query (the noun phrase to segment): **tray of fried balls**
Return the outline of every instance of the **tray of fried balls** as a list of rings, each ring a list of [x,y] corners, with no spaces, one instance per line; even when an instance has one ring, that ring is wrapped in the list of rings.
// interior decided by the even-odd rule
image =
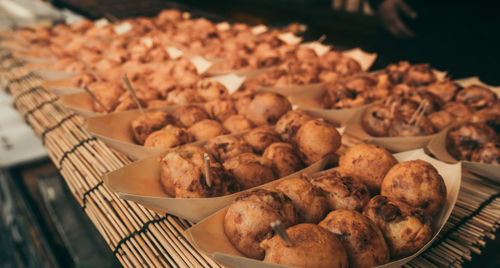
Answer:
[[[341,137],[334,125],[321,119],[315,119],[300,111],[289,111],[280,118],[274,127],[262,126],[254,128],[244,133],[224,135],[195,144],[180,146],[135,162],[123,168],[105,175],[104,182],[122,198],[138,202],[153,208],[196,222],[230,204],[240,191],[245,191],[300,172],[312,173],[322,170],[330,161],[341,144]]]
[[[432,69],[427,64],[417,64],[413,65],[408,62],[400,62],[398,63],[389,65],[386,69],[365,73],[360,73],[342,78],[334,79],[328,83],[296,89],[289,94],[292,94],[293,103],[310,113],[323,118],[340,123],[344,123],[351,118],[360,110],[367,107],[369,104],[383,100],[390,96],[397,95],[415,93],[415,95],[418,88],[438,83],[444,79],[446,74]]]
[[[464,168],[476,174],[496,181],[500,181],[500,102],[497,100],[494,106],[489,109],[485,109],[478,111],[471,116],[467,122],[455,124],[447,128],[430,141],[428,146],[428,150],[439,159],[453,163],[460,161]]]
[[[448,164],[427,156],[421,149],[400,153],[393,155],[383,148],[372,144],[361,144],[348,148],[340,157],[338,167],[307,176],[292,176],[263,188],[240,194],[229,206],[221,210],[186,231],[189,237],[199,249],[223,263],[233,267],[276,267],[280,265],[304,267],[399,267],[418,255],[430,245],[445,224],[455,204],[460,187],[461,169],[459,164]]]
[[[141,159],[154,153],[185,144],[198,143],[222,135],[244,133],[258,126],[273,124],[284,114],[292,109],[290,102],[283,96],[273,93],[254,93],[238,99],[224,98],[201,103],[162,107],[146,111],[144,115],[138,110],[134,110],[119,112],[87,118],[86,125],[91,132],[116,149],[135,159]],[[215,90],[218,83],[213,84]]]
[[[383,101],[371,105],[360,111],[350,120],[346,124],[346,133],[370,142],[378,144],[397,152],[411,149],[424,148],[436,134],[454,124],[467,121],[471,117],[477,114],[484,119],[485,115],[498,114],[498,98],[494,91],[482,85],[470,85],[463,87],[448,79],[441,81],[422,88],[417,92],[389,97]]]

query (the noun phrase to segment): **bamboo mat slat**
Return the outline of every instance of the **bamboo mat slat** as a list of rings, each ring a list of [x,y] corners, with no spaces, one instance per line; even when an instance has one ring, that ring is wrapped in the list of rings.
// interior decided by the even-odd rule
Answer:
[[[61,173],[73,195],[122,265],[128,267],[221,267],[216,262],[193,247],[184,234],[184,230],[190,227],[191,223],[171,215],[161,215],[133,202],[122,200],[105,186],[101,178],[103,174],[125,166],[131,162],[127,157],[109,148],[101,141],[92,136],[83,126],[82,118],[66,109],[56,96],[42,86],[42,79],[23,67],[23,62],[15,58],[8,50],[0,49],[0,85],[13,96],[15,106],[42,141],[49,156]],[[404,267],[461,267],[464,262],[471,260],[473,254],[480,254],[487,238],[492,239],[500,223],[500,188],[477,178],[465,176],[462,182],[461,190],[456,206],[436,242],[425,252]]]

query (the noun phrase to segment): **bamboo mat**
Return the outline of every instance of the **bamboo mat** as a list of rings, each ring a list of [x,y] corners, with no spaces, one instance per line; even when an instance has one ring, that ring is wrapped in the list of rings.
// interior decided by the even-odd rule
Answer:
[[[23,67],[23,62],[13,57],[8,50],[0,49],[0,85],[13,96],[15,106],[42,141],[50,157],[59,170],[76,199],[123,266],[128,267],[221,267],[207,256],[197,251],[185,237],[184,230],[190,227],[191,223],[171,215],[160,215],[133,202],[121,200],[104,185],[101,176],[106,173],[124,166],[131,162],[127,157],[110,149],[101,141],[92,136],[83,126],[83,119],[66,109],[56,96],[43,87],[41,79]],[[473,253],[480,254],[487,238],[494,239],[494,234],[500,223],[500,187],[471,176],[464,176],[459,197],[455,209],[436,242],[425,252],[404,267],[460,267],[466,261],[471,260]]]

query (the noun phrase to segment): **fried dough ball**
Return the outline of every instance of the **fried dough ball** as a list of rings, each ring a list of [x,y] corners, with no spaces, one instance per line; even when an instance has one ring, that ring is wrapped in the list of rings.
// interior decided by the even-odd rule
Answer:
[[[215,138],[208,141],[205,145],[205,149],[209,151],[212,155],[220,161],[223,162],[227,159],[234,157],[243,153],[252,153],[252,147],[241,138],[229,135],[225,135],[223,136],[219,136]]]
[[[408,84],[414,86],[418,86],[427,85],[436,81],[438,79],[437,78],[428,64],[415,64],[408,68],[407,72],[404,78],[404,81]]]
[[[477,85],[473,85],[466,87],[459,91],[456,96],[456,101],[464,103],[476,110],[479,110],[487,107],[494,103],[497,99],[496,94],[487,88]]]
[[[263,157],[270,160],[272,163],[272,168],[275,173],[281,178],[294,173],[304,167],[302,162],[292,145],[287,143],[277,142],[273,143],[266,148],[263,154]]]
[[[351,267],[368,268],[382,265],[389,262],[390,256],[389,248],[379,227],[371,220],[357,211],[344,209],[339,209],[329,213],[319,224],[319,226],[338,236],[346,251],[348,256],[349,263]]]
[[[428,215],[433,216],[439,213],[443,207],[446,201],[446,186],[443,179],[436,169],[430,163],[420,160],[413,160],[399,163],[392,167],[387,173],[382,183],[381,190],[381,195],[387,196],[394,200],[402,201],[414,207],[420,208]]]
[[[194,140],[199,141],[206,140],[222,135],[226,134],[227,132],[223,127],[221,124],[214,120],[206,119],[193,124],[188,130],[187,130],[190,135],[194,137]]]
[[[191,89],[189,89],[177,88],[173,90],[168,92],[166,100],[170,103],[180,105],[186,105],[190,103],[196,103],[201,102],[204,100],[198,94],[197,92]]]
[[[162,128],[168,124],[174,124],[174,118],[170,115],[164,112],[160,111],[156,111],[154,112],[148,112],[144,115],[141,115],[137,118],[131,121],[131,127],[133,135],[135,141],[140,144],[144,144],[147,137],[153,132],[158,130]]]
[[[267,159],[252,153],[243,153],[236,156],[230,158],[224,161],[223,165],[224,169],[228,171],[234,178],[243,190],[255,187],[269,182],[277,178],[276,177],[272,169],[272,163]]]
[[[491,143],[486,143],[482,148],[473,152],[471,156],[471,161],[481,163],[499,165],[500,163],[500,143],[489,142]]]
[[[390,249],[392,259],[410,255],[422,248],[425,244],[431,240],[433,233],[431,227],[431,221],[429,216],[422,210],[418,208],[414,208],[403,202],[392,200],[384,196],[379,195],[372,198],[363,212],[363,215],[369,218],[378,225],[382,232]]]
[[[216,100],[225,99],[229,98],[229,93],[224,85],[216,81],[204,80],[205,81],[200,81],[196,88],[197,93],[206,101],[211,101]]]
[[[292,110],[284,114],[277,122],[275,126],[275,130],[279,133],[284,141],[291,142],[294,138],[296,134],[300,127],[314,118],[300,110]]]
[[[365,131],[369,134],[376,137],[384,137],[388,136],[388,130],[391,124],[392,120],[392,113],[389,107],[385,107],[384,105],[374,105],[369,107],[364,111],[361,119],[361,123]]]
[[[325,216],[328,211],[328,203],[326,199],[322,194],[321,191],[306,180],[302,178],[291,178],[282,181],[274,188],[282,192],[291,199],[299,218],[299,222],[317,223]]]
[[[343,208],[353,210],[362,210],[366,205],[370,199],[370,195],[367,187],[357,179],[355,177],[343,175],[339,169],[335,168],[318,177],[312,178],[309,180],[313,185],[321,189],[325,195],[328,201],[330,210],[334,210]]]
[[[278,133],[270,128],[265,126],[261,126],[253,129],[249,132],[243,135],[244,140],[251,146],[255,152],[261,154],[270,144],[281,141]]]
[[[310,165],[322,159],[328,155],[335,153],[340,146],[341,142],[341,136],[335,127],[329,123],[319,119],[315,119],[309,121],[300,127],[295,138],[296,145],[300,157],[306,165]]]
[[[209,119],[209,115],[207,113],[202,107],[194,105],[186,105],[180,107],[175,110],[172,114],[178,121],[182,126],[189,127],[200,121],[207,119]]]
[[[207,112],[211,118],[213,118],[221,122],[223,122],[231,116],[237,114],[237,112],[234,104],[232,100],[214,100],[216,101],[212,101],[205,103],[204,107]]]
[[[424,115],[422,115],[419,121],[418,118],[413,124],[409,123],[407,119],[401,118],[395,118],[392,122],[388,130],[388,135],[392,137],[410,137],[430,135],[436,132],[431,121]]]
[[[250,100],[247,105],[243,105],[243,107],[238,107],[238,113],[244,115],[252,122],[257,125],[274,124],[282,115],[291,110],[291,104],[286,97],[275,93],[266,92],[264,93],[257,93],[242,98],[249,98]]]
[[[452,128],[448,133],[446,139],[446,147],[449,153],[458,160],[470,160],[473,152],[481,147],[485,144],[490,142],[494,142],[499,141],[494,130],[488,126],[482,123],[466,123]]]
[[[386,67],[386,71],[389,75],[390,80],[395,84],[399,84],[403,82],[403,79],[408,70],[411,66],[410,62],[405,61],[401,61],[397,63],[390,64]]]
[[[167,149],[170,148],[187,143],[192,142],[193,139],[186,129],[177,127],[173,125],[167,125],[166,127],[160,130],[154,132],[149,135],[144,142],[144,146],[148,147],[163,148]]]
[[[472,109],[470,107],[463,103],[457,102],[447,102],[442,108],[442,110],[449,112],[455,119],[456,122],[462,122],[469,118],[473,113]]]
[[[339,160],[339,166],[342,173],[347,176],[351,176],[357,178],[366,185],[370,193],[373,194],[379,193],[382,182],[388,170],[397,164],[397,160],[385,149],[376,145],[364,143],[353,146],[347,149],[343,155],[342,154]]]
[[[439,111],[431,114],[427,117],[433,126],[437,131],[439,131],[447,127],[453,123],[454,123],[456,119],[452,114],[447,111],[443,110],[444,111]]]
[[[224,128],[228,130],[231,133],[240,133],[245,132],[251,130],[254,126],[254,124],[243,115],[232,115],[227,118],[223,123]]]
[[[266,239],[261,243],[261,247],[265,250],[265,256],[264,261],[279,264],[288,265],[296,267],[315,268],[330,268],[337,267],[348,268],[348,261],[346,251],[337,237],[328,231],[314,224],[304,223],[290,227],[286,231],[293,245],[289,246],[277,235],[270,239]]]
[[[290,199],[280,192],[272,191],[261,189],[257,189],[250,192],[245,193],[238,197],[233,202],[228,208],[223,222],[224,232],[226,236],[236,249],[248,257],[256,259],[264,259],[264,249],[259,246],[261,241],[272,236],[272,229],[269,224],[279,219],[285,228],[292,225],[297,221],[294,207]]]
[[[426,92],[428,92],[440,98],[443,102],[447,102],[451,101],[454,97],[459,88],[460,87],[449,79],[445,79],[445,80],[435,82],[431,84],[426,87]]]
[[[487,109],[483,109],[474,113],[470,119],[470,122],[479,123],[483,123],[491,127],[496,133],[500,133],[500,100],[497,100],[492,106]]]
[[[210,174],[211,186],[207,186],[206,179],[204,157],[206,151],[199,147],[195,146],[184,146],[168,152],[160,161],[161,168],[160,171],[160,181],[166,193],[172,197],[181,198],[197,198],[219,196],[230,194],[236,190],[234,182],[229,178],[219,163],[214,160],[210,161]]]

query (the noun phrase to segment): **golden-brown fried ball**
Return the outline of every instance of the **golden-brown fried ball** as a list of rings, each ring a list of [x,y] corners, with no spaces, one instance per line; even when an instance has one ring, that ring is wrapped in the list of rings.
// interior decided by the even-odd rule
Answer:
[[[172,114],[178,121],[182,126],[189,127],[200,121],[207,119],[209,119],[209,115],[207,113],[202,107],[194,105],[186,105],[180,107],[175,110]]]
[[[249,132],[243,135],[244,140],[249,144],[250,144],[256,153],[260,154],[271,144],[276,142],[280,142],[280,137],[278,133],[274,130],[270,128],[265,126],[261,126],[253,129]]]
[[[433,216],[439,213],[442,209],[446,201],[446,186],[443,179],[436,169],[430,163],[420,160],[414,160],[399,163],[392,167],[387,173],[382,183],[381,190],[381,195],[387,196],[394,200],[402,201],[414,207],[420,208],[428,215]]]
[[[372,198],[363,212],[363,215],[369,218],[378,225],[382,232],[390,249],[392,258],[397,258],[407,256],[416,252],[431,240],[433,233],[431,227],[431,221],[429,216],[419,208],[414,208],[403,202],[392,200],[384,196],[379,195]]]
[[[481,147],[485,144],[491,142],[495,142],[499,140],[494,130],[487,125],[482,123],[466,123],[455,127],[449,130],[446,140],[446,147],[449,153],[458,160],[470,160],[473,152]]]
[[[214,120],[206,119],[193,124],[191,127],[188,128],[188,133],[195,138],[194,139],[194,140],[199,141],[206,140],[222,135],[226,134],[227,132],[223,127],[221,124]]]
[[[281,191],[292,200],[292,202],[299,217],[299,222],[317,223],[325,216],[328,211],[328,203],[321,191],[306,180],[302,178],[292,178],[281,181],[275,188],[280,191]]]
[[[228,209],[224,218],[224,233],[236,249],[248,257],[256,259],[263,259],[264,255],[264,249],[259,246],[261,241],[272,236],[272,229],[269,224],[279,219],[285,228],[296,223],[297,219],[293,205],[290,199],[280,192],[272,191],[261,189],[257,189],[250,192],[245,193],[235,199]]]
[[[407,119],[399,117],[395,118],[392,122],[389,128],[388,133],[389,137],[410,137],[430,135],[436,132],[432,123],[424,114],[420,118],[411,123],[409,123]]]
[[[253,123],[249,120],[243,115],[232,115],[227,118],[223,123],[224,128],[228,130],[231,133],[240,133],[245,132],[250,130],[254,127]]]
[[[228,159],[243,153],[252,153],[252,147],[241,138],[230,135],[225,135],[223,136],[219,136],[215,138],[208,141],[205,145],[205,149],[209,151],[215,158],[222,162]]]
[[[397,160],[385,149],[379,146],[365,143],[366,144],[359,144],[348,148],[339,160],[339,164],[342,174],[357,178],[368,187],[369,193],[374,194],[379,193],[382,182],[388,170],[397,163]]]
[[[500,144],[498,143],[491,142],[483,145],[482,148],[474,151],[471,156],[471,161],[476,162],[489,164],[498,165],[500,164]]]
[[[374,222],[357,211],[344,209],[338,209],[328,214],[319,224],[320,227],[324,228],[339,237],[341,242],[346,250],[351,268],[352,267],[367,268],[382,265],[388,262],[390,258],[390,252],[381,230]]]
[[[495,93],[487,88],[477,85],[471,85],[459,91],[456,96],[456,101],[464,103],[476,110],[479,110],[487,107],[494,103],[498,99]]]
[[[282,115],[291,110],[291,104],[286,97],[275,93],[266,92],[264,93],[258,93],[250,95],[245,98],[250,98],[250,102],[245,106],[240,109],[240,106],[238,109],[239,114],[245,115],[252,122],[257,125],[274,124]]]
[[[304,112],[300,110],[292,110],[283,115],[277,122],[275,126],[275,130],[279,133],[284,141],[291,142],[294,138],[299,128],[303,125],[314,118]]]
[[[273,143],[266,148],[263,154],[263,157],[270,160],[272,163],[272,168],[275,173],[281,178],[289,175],[301,170],[304,166],[301,160],[292,145],[287,143],[277,142],[278,143]]]
[[[185,146],[169,151],[160,161],[160,181],[166,193],[173,197],[182,198],[197,198],[219,196],[230,194],[236,190],[234,182],[229,178],[219,163],[212,159],[209,166],[211,186],[207,185],[205,170],[204,154],[207,152],[200,147],[192,146]]]
[[[404,80],[407,84],[415,86],[420,86],[427,85],[436,81],[438,79],[437,78],[428,64],[417,64],[410,66],[404,78]]]
[[[168,124],[174,124],[174,118],[170,115],[164,112],[160,111],[156,111],[154,112],[148,112],[144,115],[142,115],[135,119],[131,121],[131,127],[134,138],[136,142],[143,145],[147,137],[154,131],[158,130],[162,128]]]
[[[340,146],[341,142],[341,136],[335,127],[331,124],[325,121],[318,119],[309,121],[300,127],[295,138],[295,143],[301,158],[306,165],[310,165],[322,159],[328,155],[335,153]]]
[[[443,102],[447,102],[451,101],[454,97],[459,88],[458,85],[453,82],[449,79],[443,79],[445,80],[435,82],[431,84],[426,87],[426,91],[433,94],[434,95],[439,97]]]
[[[367,204],[370,198],[370,194],[367,187],[357,179],[351,176],[346,176],[342,174],[338,168],[335,168],[318,177],[312,178],[309,180],[313,185],[321,189],[327,198],[330,210],[343,209],[357,210],[361,211]]]
[[[204,107],[207,112],[211,118],[213,118],[221,122],[223,122],[231,116],[237,114],[237,112],[234,104],[232,100],[214,100],[216,101],[212,101],[205,103]]]
[[[265,250],[265,256],[264,261],[279,264],[288,265],[296,267],[315,268],[346,268],[349,266],[346,252],[343,246],[337,237],[328,231],[317,225],[308,223],[304,223],[289,227],[286,231],[293,245],[289,246],[277,235],[270,239],[266,239],[261,243],[261,247]]]
[[[200,82],[197,86],[196,90],[199,95],[206,101],[209,101],[225,99],[229,98],[229,93],[224,85],[216,81],[204,80],[205,81],[200,81]]]
[[[392,118],[393,116],[390,108],[383,105],[374,105],[369,107],[364,111],[361,119],[361,123],[365,131],[369,134],[376,137],[384,137],[388,136],[388,130],[392,122]]]
[[[272,169],[272,163],[267,159],[252,153],[243,153],[236,156],[230,158],[226,160],[223,164],[224,169],[228,171],[234,178],[243,190],[255,187],[269,182],[277,178],[276,177]]]
[[[186,129],[177,127],[173,125],[167,125],[166,127],[160,130],[154,132],[149,135],[145,141],[144,146],[148,147],[163,148],[167,149],[170,148],[187,143],[192,142],[193,139]]]

